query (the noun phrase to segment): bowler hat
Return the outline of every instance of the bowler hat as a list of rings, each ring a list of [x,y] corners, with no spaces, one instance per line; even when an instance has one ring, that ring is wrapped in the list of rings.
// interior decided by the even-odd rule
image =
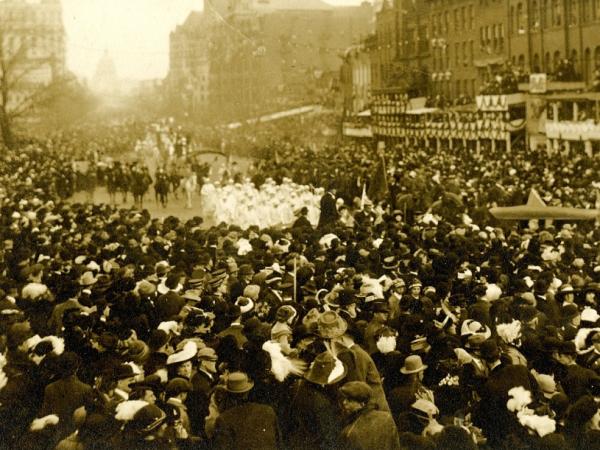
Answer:
[[[225,388],[228,392],[233,393],[244,393],[250,391],[254,385],[254,381],[250,380],[247,374],[242,372],[233,372],[229,374]]]
[[[400,369],[401,373],[406,374],[418,373],[425,370],[428,366],[423,364],[421,357],[418,355],[410,355],[405,359],[404,364]]]
[[[165,389],[166,397],[172,397],[178,395],[185,392],[190,392],[192,389],[190,382],[185,379],[180,377],[176,377],[169,381]]]

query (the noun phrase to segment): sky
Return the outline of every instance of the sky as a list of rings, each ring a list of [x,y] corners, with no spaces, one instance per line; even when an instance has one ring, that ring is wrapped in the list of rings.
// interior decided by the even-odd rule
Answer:
[[[89,79],[93,76],[98,62],[106,50],[115,62],[118,77],[126,79],[142,79],[163,78],[168,72],[169,34],[177,25],[182,23],[192,10],[202,10],[202,0],[62,0],[63,10],[63,18],[67,36],[67,67],[78,76]],[[362,0],[324,0],[333,5],[358,5]]]

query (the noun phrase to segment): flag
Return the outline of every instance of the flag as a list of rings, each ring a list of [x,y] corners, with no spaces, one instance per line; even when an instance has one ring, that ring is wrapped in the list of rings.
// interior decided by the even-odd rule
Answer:
[[[387,178],[385,162],[385,158],[383,152],[380,152],[380,156],[378,164],[370,182],[368,196],[373,202],[377,202],[383,200],[387,197],[389,191],[388,190]]]

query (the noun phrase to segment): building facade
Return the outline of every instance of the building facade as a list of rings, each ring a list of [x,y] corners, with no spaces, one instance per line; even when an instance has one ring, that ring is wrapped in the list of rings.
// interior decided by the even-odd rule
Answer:
[[[15,86],[11,93],[10,104],[19,105],[27,101],[34,91],[63,76],[66,68],[65,34],[60,0],[0,0],[0,43],[2,47],[2,53],[0,57],[11,66],[11,71],[5,75],[13,81]]]
[[[376,28],[377,44],[371,53],[374,88],[398,87],[416,72],[428,74],[427,93],[432,96],[440,95],[450,99],[465,97],[472,101],[482,88],[502,70],[512,70],[518,77],[525,80],[530,73],[547,73],[550,79],[583,81],[589,86],[593,82],[595,69],[600,67],[600,0],[394,0],[386,0],[377,14]]]
[[[369,3],[354,7],[333,7],[319,0],[206,0],[203,13],[197,13],[201,19],[188,20],[171,35],[171,65],[168,85],[181,92],[182,80],[188,79],[189,67],[202,74],[208,73],[206,84],[199,82],[187,83],[191,87],[183,96],[188,97],[203,89],[207,116],[214,120],[247,118],[312,102],[322,101],[336,81],[345,49],[352,44],[358,42],[373,30],[373,10]],[[194,52],[189,48],[196,41],[201,49]]]

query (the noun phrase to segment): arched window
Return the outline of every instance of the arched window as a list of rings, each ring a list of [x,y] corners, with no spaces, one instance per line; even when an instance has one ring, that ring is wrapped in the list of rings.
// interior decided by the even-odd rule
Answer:
[[[521,70],[524,70],[525,66],[525,56],[522,54],[520,54],[518,60],[518,65]]]
[[[553,57],[553,71],[556,71],[558,68],[560,64],[560,58],[561,60],[560,51],[555,51]]]
[[[555,26],[560,26],[562,22],[562,15],[561,13],[562,5],[560,0],[552,0],[552,25]]]
[[[523,11],[523,6],[522,2],[517,4],[516,15],[516,33],[520,33],[524,32]]]
[[[510,6],[509,15],[509,33],[514,33],[515,31],[515,14],[514,7],[512,6]]]
[[[540,59],[539,54],[535,53],[533,57],[532,71],[533,73],[537,73],[541,72]]]
[[[540,27],[540,18],[539,13],[538,4],[536,0],[533,0],[531,4],[531,10],[529,15],[530,17],[531,22],[531,26],[534,30]]]
[[[580,69],[580,63],[577,50],[573,49],[571,52],[570,58],[574,68],[574,70],[576,74],[580,74],[581,70]]]
[[[598,46],[595,48],[594,55],[594,68],[600,68],[600,46]]]
[[[546,73],[550,73],[551,71],[551,64],[550,53],[548,52],[546,52],[544,58],[544,66],[543,68]]]
[[[584,54],[584,67],[583,69],[584,73],[585,81],[588,82],[591,80],[592,67],[591,60],[591,52],[590,48],[586,48]]]

